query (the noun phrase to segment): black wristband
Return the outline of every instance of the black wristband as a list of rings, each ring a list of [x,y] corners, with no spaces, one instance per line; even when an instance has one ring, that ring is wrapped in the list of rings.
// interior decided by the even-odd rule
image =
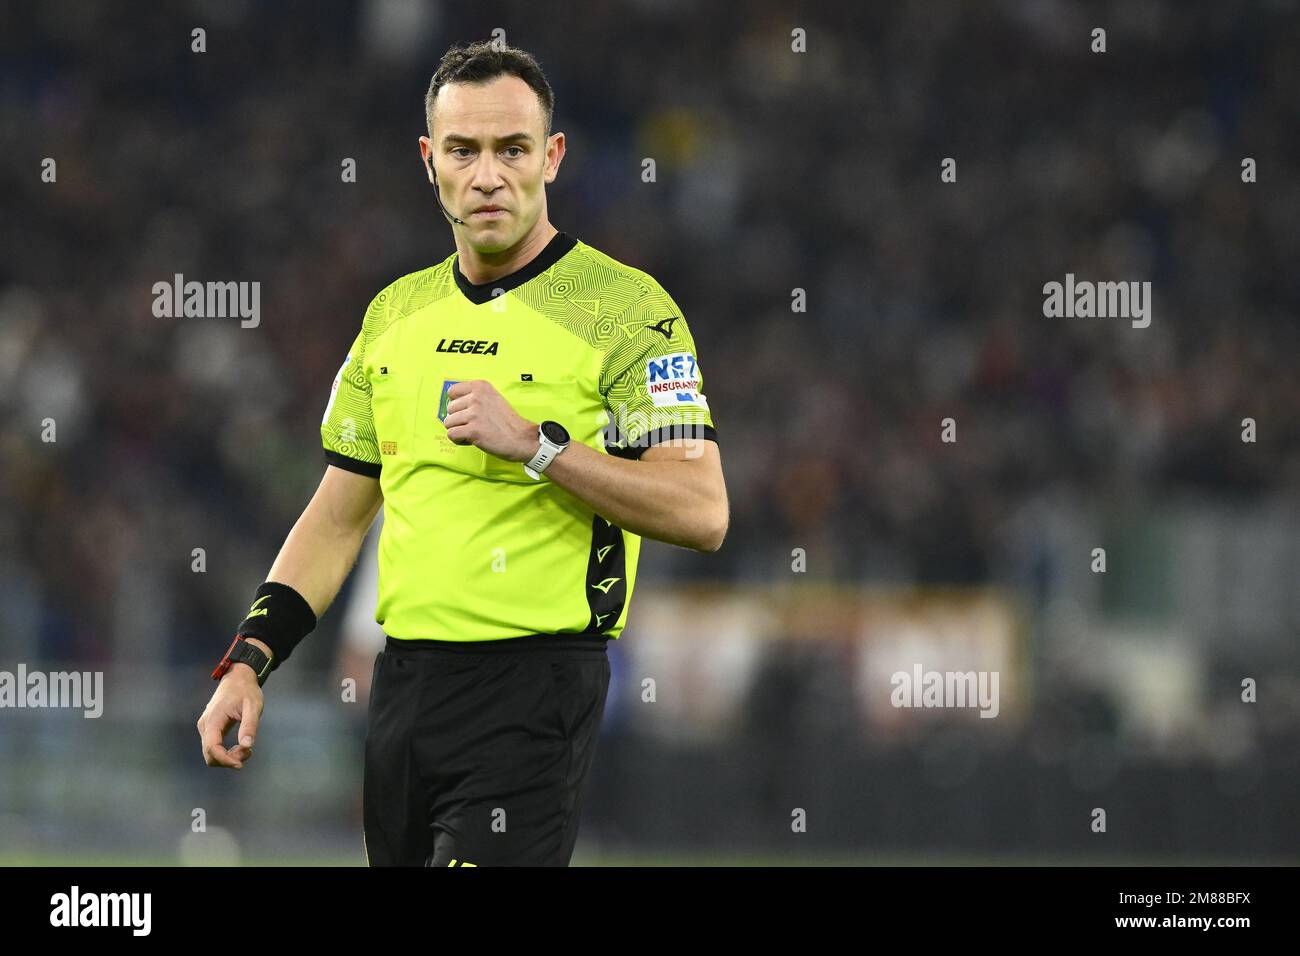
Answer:
[[[277,582],[267,581],[258,588],[248,615],[237,629],[236,634],[257,639],[266,644],[272,651],[272,671],[288,658],[293,649],[316,625],[317,619],[308,602],[293,588]]]

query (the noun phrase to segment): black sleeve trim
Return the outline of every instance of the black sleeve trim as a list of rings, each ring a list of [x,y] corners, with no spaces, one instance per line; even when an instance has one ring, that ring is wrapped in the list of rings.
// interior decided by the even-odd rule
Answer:
[[[378,479],[381,474],[381,465],[363,461],[339,454],[326,448],[325,457],[327,463],[348,471],[368,477]]]
[[[651,430],[640,437],[635,444],[624,447],[606,445],[606,451],[611,455],[630,460],[639,460],[648,447],[666,441],[676,439],[693,439],[702,438],[718,443],[717,432],[713,426],[705,424],[676,424]]]

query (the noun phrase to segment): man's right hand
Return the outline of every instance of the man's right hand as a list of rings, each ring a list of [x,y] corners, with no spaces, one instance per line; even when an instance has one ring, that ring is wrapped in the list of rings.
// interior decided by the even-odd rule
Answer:
[[[217,688],[197,724],[201,739],[204,758],[207,766],[242,769],[244,762],[251,756],[264,703],[262,689],[252,668],[244,663],[236,663],[221,679]],[[227,750],[223,742],[226,733],[235,721],[239,721],[239,744]]]

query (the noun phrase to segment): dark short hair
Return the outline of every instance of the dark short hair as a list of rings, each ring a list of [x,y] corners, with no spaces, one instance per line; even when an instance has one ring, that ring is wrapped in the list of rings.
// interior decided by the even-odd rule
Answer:
[[[440,88],[449,83],[483,83],[504,75],[512,75],[520,78],[536,93],[541,103],[546,137],[550,135],[554,103],[554,94],[537,60],[526,51],[503,45],[497,46],[494,41],[477,41],[466,46],[454,46],[445,53],[431,80],[425,99],[426,122],[431,136],[434,103]]]

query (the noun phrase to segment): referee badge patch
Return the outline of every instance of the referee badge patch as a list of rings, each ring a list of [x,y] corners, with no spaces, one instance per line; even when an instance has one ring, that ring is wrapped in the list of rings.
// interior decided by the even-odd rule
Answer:
[[[456,382],[460,380],[444,380],[442,387],[438,410],[438,419],[445,422],[448,412],[448,407],[449,401],[448,392],[451,386],[458,383]]]
[[[646,390],[655,406],[670,407],[685,403],[692,403],[708,408],[704,396],[699,393],[700,381],[699,371],[693,353],[679,352],[647,359],[646,368]]]

